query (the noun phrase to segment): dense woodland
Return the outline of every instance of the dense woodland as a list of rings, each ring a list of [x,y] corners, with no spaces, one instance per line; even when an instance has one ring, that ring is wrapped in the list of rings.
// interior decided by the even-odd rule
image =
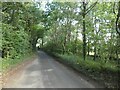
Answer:
[[[40,49],[53,54],[59,58],[63,59],[63,62],[67,63],[78,70],[82,70],[88,74],[93,73],[93,77],[97,77],[97,75],[101,75],[107,83],[106,82],[107,86],[112,87],[111,81],[115,84],[113,87],[117,87],[120,86],[116,83],[119,78],[116,73],[120,71],[120,2],[64,2],[47,2],[44,7],[41,2],[5,2],[1,3],[2,7],[2,13],[1,11],[2,19],[1,23],[2,25],[2,47],[0,51],[2,52],[2,56],[3,70],[21,62],[23,58],[31,54],[37,50]],[[107,76],[102,76],[101,73],[105,71]],[[117,76],[111,76],[110,77],[111,73]],[[100,77],[100,76],[98,76],[101,81]]]

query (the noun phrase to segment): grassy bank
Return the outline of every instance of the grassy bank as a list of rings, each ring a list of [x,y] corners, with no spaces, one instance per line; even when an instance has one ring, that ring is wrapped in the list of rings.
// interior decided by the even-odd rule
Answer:
[[[60,59],[58,59],[58,60],[63,63],[66,64],[75,69],[78,71],[79,71],[88,76],[104,84],[106,87],[111,88],[120,88],[120,85],[118,85],[118,81],[119,83],[120,81],[118,74],[120,70],[120,69],[117,65],[116,63],[112,62],[101,62],[104,60],[94,61],[93,61],[91,57],[87,57],[87,58],[84,62],[83,59],[79,56],[65,54],[63,55],[54,53],[54,56]]]
[[[2,58],[1,63],[2,67],[1,65],[1,70],[3,73],[8,70],[8,69],[13,68],[23,62],[30,59],[27,58],[34,56],[33,55],[35,54],[31,52],[32,53],[26,53],[28,54],[17,56],[19,57],[14,59],[8,58]]]

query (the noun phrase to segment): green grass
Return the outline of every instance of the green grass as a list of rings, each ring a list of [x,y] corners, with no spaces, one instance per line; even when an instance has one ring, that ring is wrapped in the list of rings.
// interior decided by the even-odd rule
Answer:
[[[120,70],[120,68],[119,68],[117,63],[110,61],[109,61],[105,63],[105,61],[103,60],[98,60],[94,61],[92,57],[87,57],[85,61],[83,60],[82,56],[71,55],[65,54],[63,55],[54,53],[54,55],[58,57],[59,58],[61,59],[58,59],[59,61],[64,63],[77,70],[78,71],[82,72],[83,73],[88,76],[89,76],[94,79],[97,80],[105,85],[106,87],[111,88],[116,88],[120,87],[118,86],[118,82],[119,78],[118,73]]]
[[[1,70],[4,72],[8,69],[13,67],[21,63],[25,60],[28,60],[26,59],[32,55],[34,54],[32,53],[31,53],[24,55],[20,55],[15,58],[16,59],[6,58],[2,59],[1,64]]]
[[[66,63],[69,64],[74,67],[78,69],[85,69],[91,71],[96,71],[100,72],[104,71],[117,72],[120,70],[117,65],[116,63],[110,62],[110,61],[105,63],[105,62],[102,61],[104,60],[99,60],[93,61],[91,57],[87,57],[85,61],[79,56],[65,54],[63,55],[57,54],[55,55],[63,59],[61,59],[61,60]]]

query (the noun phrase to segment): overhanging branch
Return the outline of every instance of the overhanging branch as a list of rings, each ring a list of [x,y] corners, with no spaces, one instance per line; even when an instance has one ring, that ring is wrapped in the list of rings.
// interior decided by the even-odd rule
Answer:
[[[116,14],[115,9],[115,3],[114,1],[113,9],[113,13]]]
[[[118,8],[118,12],[116,20],[115,24],[116,22],[116,30],[119,35],[120,35],[120,31],[118,29],[118,23],[120,16],[120,0],[118,3],[119,7]]]
[[[85,14],[87,14],[98,2],[97,1],[89,7],[87,9]]]

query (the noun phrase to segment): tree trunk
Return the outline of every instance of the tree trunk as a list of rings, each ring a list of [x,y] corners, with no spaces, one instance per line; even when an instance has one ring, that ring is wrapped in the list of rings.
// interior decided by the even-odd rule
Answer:
[[[83,34],[82,32],[83,36],[83,60],[87,59],[86,58],[86,35],[85,30],[86,32],[85,21],[85,17],[86,13],[85,15],[86,7],[85,2],[83,2],[83,15],[82,13],[83,17]]]
[[[93,60],[96,60],[96,45],[94,48],[94,56]]]
[[[88,38],[88,57],[90,54],[89,55],[90,52],[90,48],[89,44],[90,42]]]
[[[66,50],[65,51],[66,47],[66,35],[65,38],[63,45],[63,54],[65,54]]]
[[[38,38],[37,37],[33,39],[32,43],[32,47],[33,51],[36,51],[36,46]]]
[[[43,47],[43,42],[44,44],[43,36],[42,38],[42,42],[41,47]]]
[[[120,22],[119,24],[120,11],[120,0],[118,3],[119,8],[118,6],[118,12],[116,20],[115,24],[116,22],[116,31],[119,35],[120,37],[120,24],[119,26]]]
[[[73,52],[74,54],[77,53],[77,46],[76,48],[77,44],[77,43],[78,31],[76,32],[75,43],[74,48],[75,46],[75,48]]]

